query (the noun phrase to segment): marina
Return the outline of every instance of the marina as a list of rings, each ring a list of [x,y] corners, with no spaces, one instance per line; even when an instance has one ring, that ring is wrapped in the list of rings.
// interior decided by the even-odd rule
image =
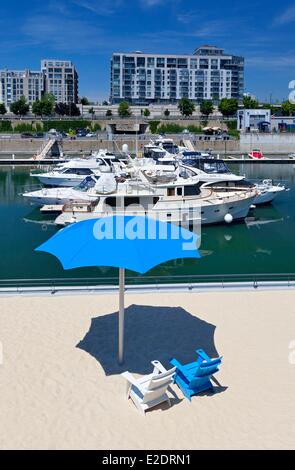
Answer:
[[[294,405],[295,371],[295,81],[292,77],[295,6],[270,2],[249,2],[233,6],[231,2],[200,4],[192,0],[92,0],[33,2],[12,1],[1,4],[2,59],[0,69],[0,427],[0,447],[10,464],[40,464],[40,449],[49,461],[98,465],[113,464],[134,467],[171,464],[200,465],[200,450],[207,451],[208,461],[220,464],[225,450],[290,450],[295,448]]]
[[[293,165],[267,165],[252,162],[252,165],[230,163],[230,170],[254,181],[259,181],[269,178],[288,187],[290,191],[280,194],[272,205],[258,207],[252,211],[243,223],[202,227],[201,238],[201,250],[202,258],[196,262],[192,260],[175,260],[151,271],[148,282],[153,283],[153,279],[162,282],[186,282],[193,281],[194,277],[211,276],[214,282],[214,276],[263,274],[274,275],[281,273],[292,274],[292,259],[295,263],[295,254],[292,248],[293,239],[292,234],[295,227],[295,174]],[[54,223],[56,216],[49,211],[41,214],[39,209],[27,203],[20,194],[37,181],[29,175],[33,168],[29,166],[18,167],[2,166],[0,170],[1,191],[0,196],[0,214],[5,223],[1,235],[2,256],[0,261],[1,267],[1,279],[36,279],[58,279],[77,278],[83,285],[82,271],[78,269],[69,273],[63,270],[56,260],[34,252],[34,248],[59,230]],[[111,268],[83,268],[83,277],[94,279],[97,284],[110,284],[116,279],[117,271]],[[127,282],[136,283],[142,278],[128,272]],[[14,250],[9,250],[12,245]]]

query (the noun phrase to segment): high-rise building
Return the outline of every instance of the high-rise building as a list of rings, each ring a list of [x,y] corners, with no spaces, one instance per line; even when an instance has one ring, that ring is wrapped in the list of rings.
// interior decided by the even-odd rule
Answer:
[[[206,45],[196,49],[192,55],[180,55],[146,54],[140,51],[132,53],[113,53],[111,64],[111,84],[110,99],[113,104],[126,100],[132,104],[147,105],[151,103],[175,103],[184,96],[199,104],[206,98],[217,102],[223,98],[233,98],[242,99],[244,88],[244,58],[224,53],[223,49],[213,46]]]
[[[23,96],[24,96],[30,105],[39,98],[40,100],[43,90],[43,74],[39,71],[35,71],[25,70],[21,71],[4,69],[5,70],[0,70],[0,102],[4,103],[8,109],[12,103],[18,100]]]
[[[45,92],[53,94],[57,103],[60,102],[69,104],[70,103],[78,103],[78,75],[75,66],[71,61],[57,60],[46,60],[41,60],[41,68],[44,78],[44,88]]]

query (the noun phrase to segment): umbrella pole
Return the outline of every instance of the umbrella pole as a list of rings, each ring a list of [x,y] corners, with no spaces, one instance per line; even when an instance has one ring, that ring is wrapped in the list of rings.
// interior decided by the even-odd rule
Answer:
[[[119,326],[118,349],[118,360],[119,364],[122,364],[124,359],[124,304],[125,282],[125,269],[120,267],[119,272]]]

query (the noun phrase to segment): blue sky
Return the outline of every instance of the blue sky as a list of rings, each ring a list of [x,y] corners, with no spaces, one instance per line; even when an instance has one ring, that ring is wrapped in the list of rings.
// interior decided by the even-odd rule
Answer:
[[[261,99],[273,101],[287,97],[289,80],[295,79],[295,2],[275,2],[271,0],[240,2],[213,0],[209,2],[194,0],[48,0],[44,2],[37,0],[10,0],[0,5],[0,37],[1,41],[0,58],[0,67],[40,69],[41,58],[72,59],[77,67],[80,79],[79,96],[87,96],[94,100],[103,100],[109,96],[109,63],[112,52],[142,50],[146,52],[171,53],[190,53],[198,46],[207,43],[223,47],[227,52],[245,56],[246,61],[245,66],[246,90],[255,94]]]

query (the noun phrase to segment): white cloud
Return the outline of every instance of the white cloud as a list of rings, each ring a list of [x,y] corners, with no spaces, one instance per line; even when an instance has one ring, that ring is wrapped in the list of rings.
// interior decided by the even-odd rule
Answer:
[[[108,16],[113,14],[116,10],[122,3],[122,0],[71,0],[71,3],[77,6],[85,9],[92,13],[103,16]]]
[[[176,0],[139,0],[140,4],[144,7],[149,7],[147,8],[155,7],[160,5],[164,5],[162,4],[173,1],[176,2]]]
[[[257,68],[266,68],[266,69],[270,68],[275,69],[277,68],[278,70],[283,67],[288,67],[295,66],[295,58],[294,54],[289,54],[285,56],[282,55],[278,56],[272,56],[268,57],[262,56],[254,56],[246,58],[246,65],[253,66]]]
[[[282,14],[275,18],[274,23],[276,25],[283,25],[291,23],[295,21],[295,6],[290,6],[292,7],[287,8]]]

